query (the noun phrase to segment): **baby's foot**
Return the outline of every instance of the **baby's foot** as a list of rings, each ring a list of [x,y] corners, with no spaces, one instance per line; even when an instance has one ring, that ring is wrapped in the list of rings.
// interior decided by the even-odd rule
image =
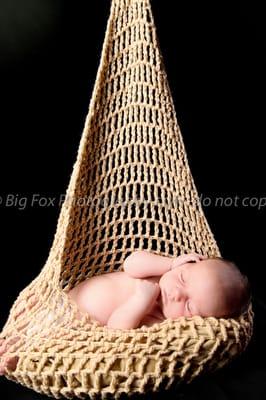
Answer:
[[[13,355],[11,356],[7,356],[6,353],[10,350],[11,346],[15,345],[19,340],[20,336],[16,335],[5,339],[0,339],[0,376],[6,373],[6,367],[12,371],[16,370],[17,363],[19,359],[18,356]],[[18,319],[25,311],[30,309],[36,304],[37,300],[33,295],[28,301],[24,300],[17,306],[13,316],[15,321],[19,320]],[[25,328],[26,324],[25,326],[20,327],[21,331]]]
[[[11,346],[17,342],[20,339],[17,335],[16,337],[12,337],[9,339],[1,339],[0,342],[0,355],[1,359],[0,364],[0,375],[4,375],[6,368],[8,368],[12,371],[14,371],[16,367],[18,361],[18,357],[16,356],[5,356],[5,353],[9,350]]]
[[[21,343],[25,344],[26,337],[32,337],[37,334],[41,334],[44,338],[48,334],[50,329],[58,325],[64,321],[65,316],[61,314],[59,315],[43,308],[37,311],[33,318],[28,318],[24,324],[23,314],[27,313],[35,305],[37,301],[36,297],[32,294],[31,298],[21,301],[21,303],[16,306],[16,310],[14,310],[13,317],[17,324],[15,329],[19,332],[16,335],[5,339],[0,339],[0,375],[5,374],[7,368],[13,371],[15,370],[19,359],[19,357],[12,354],[11,356],[6,354],[9,350],[13,353],[21,347]],[[82,313],[78,310],[74,318],[81,319],[82,317]],[[59,310],[63,303],[62,298],[57,305]],[[20,319],[23,324],[18,324]],[[16,347],[11,349],[11,345]]]

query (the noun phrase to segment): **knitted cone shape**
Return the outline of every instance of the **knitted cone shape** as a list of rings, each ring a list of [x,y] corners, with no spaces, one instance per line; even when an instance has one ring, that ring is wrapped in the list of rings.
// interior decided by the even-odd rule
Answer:
[[[159,324],[128,330],[111,329],[102,326],[85,313],[78,313],[76,305],[68,300],[66,292],[85,279],[98,274],[122,270],[124,258],[137,249],[145,249],[161,255],[174,256],[187,252],[194,251],[210,256],[221,255],[203,212],[191,174],[160,52],[149,0],[113,0],[104,41],[100,63],[87,117],[70,181],[60,213],[55,236],[48,258],[38,277],[21,292],[13,305],[0,337],[19,339],[8,348],[8,356],[18,356],[18,363],[14,372],[7,368],[6,377],[41,393],[58,398],[63,397],[119,398],[122,393],[132,394],[166,389],[181,381],[189,382],[200,373],[221,367],[245,349],[252,334],[253,312],[251,307],[236,319],[222,319],[194,317],[182,317],[175,320],[168,319]]]

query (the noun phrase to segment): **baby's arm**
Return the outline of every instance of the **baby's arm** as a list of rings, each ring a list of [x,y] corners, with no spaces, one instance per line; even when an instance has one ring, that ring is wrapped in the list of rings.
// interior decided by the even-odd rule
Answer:
[[[143,278],[153,276],[161,276],[170,270],[179,266],[185,263],[193,261],[195,262],[199,261],[205,257],[195,253],[184,254],[177,257],[171,257],[163,256],[143,250],[138,250],[130,254],[125,260],[123,266],[126,273],[131,276],[137,278]]]
[[[124,271],[133,277],[138,278],[143,278],[151,276],[161,276],[167,272],[171,269],[171,265],[174,259],[175,258],[158,255],[144,250],[138,250],[130,254],[125,260],[123,265]]]
[[[115,329],[133,329],[138,327],[141,321],[144,317],[150,310],[153,306],[160,292],[159,284],[144,280],[138,280],[135,293],[123,304],[115,310],[113,312],[109,318],[107,323],[107,327]]]

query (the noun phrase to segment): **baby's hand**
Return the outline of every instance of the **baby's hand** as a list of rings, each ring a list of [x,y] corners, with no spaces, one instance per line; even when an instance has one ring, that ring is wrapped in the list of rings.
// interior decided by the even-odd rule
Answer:
[[[188,253],[190,254],[185,254],[181,255],[176,258],[174,258],[171,267],[171,269],[173,269],[182,265],[186,263],[193,262],[198,262],[207,258],[208,257],[195,253]]]
[[[143,299],[148,300],[156,299],[158,296],[160,292],[160,287],[158,283],[149,281],[144,279],[137,279],[136,285],[136,289],[137,295]]]

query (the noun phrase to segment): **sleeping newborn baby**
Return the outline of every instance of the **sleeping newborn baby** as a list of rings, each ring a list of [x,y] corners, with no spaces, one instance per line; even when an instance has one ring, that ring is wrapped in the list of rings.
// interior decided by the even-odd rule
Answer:
[[[207,258],[195,253],[185,254],[175,258],[157,255],[148,251],[143,250],[134,252],[124,260],[123,271],[113,272],[95,276],[83,281],[68,292],[69,299],[77,305],[79,310],[86,312],[94,319],[104,326],[115,329],[133,329],[144,325],[149,326],[169,318],[174,319],[183,316],[189,317],[197,315],[204,317],[234,317],[246,310],[250,301],[250,287],[247,279],[232,262],[219,258]],[[5,356],[5,352],[19,338],[15,337],[0,341],[0,375],[4,374],[6,366],[13,371],[16,367],[18,358]],[[41,329],[41,323],[38,327],[38,321],[34,319],[32,323],[35,330]],[[48,315],[48,319],[52,319],[53,315]]]
[[[155,323],[160,322],[168,318],[174,319],[183,316],[191,317],[195,315],[221,317],[235,316],[241,313],[247,306],[249,302],[249,285],[247,279],[233,263],[220,258],[207,258],[194,253],[182,255],[176,258],[162,256],[142,250],[133,252],[130,256],[125,259],[123,266],[124,271],[114,272],[96,276],[86,280],[70,290],[68,294],[71,300],[76,302],[79,308],[83,311],[88,312],[91,317],[110,328],[121,329],[130,329],[139,327],[143,325],[150,326]]]

